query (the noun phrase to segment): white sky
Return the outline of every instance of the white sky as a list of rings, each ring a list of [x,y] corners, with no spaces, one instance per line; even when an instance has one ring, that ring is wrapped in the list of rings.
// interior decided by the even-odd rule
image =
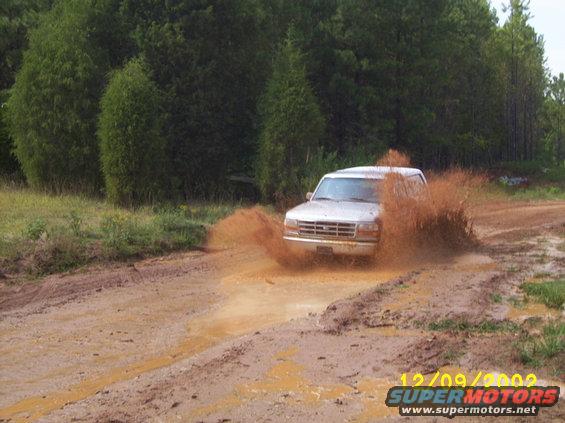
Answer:
[[[547,60],[546,65],[553,75],[557,75],[561,72],[565,72],[565,0],[530,0],[530,11],[531,19],[530,23],[535,29],[538,34],[542,34],[544,38],[545,52]],[[491,0],[491,4],[496,8],[499,19],[501,26],[507,17],[502,11],[502,5],[510,2],[507,0]]]

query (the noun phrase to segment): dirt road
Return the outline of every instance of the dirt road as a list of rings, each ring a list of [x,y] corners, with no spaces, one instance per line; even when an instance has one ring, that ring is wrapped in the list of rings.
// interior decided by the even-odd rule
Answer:
[[[275,263],[259,248],[248,247],[212,253],[187,253],[126,265],[90,268],[17,287],[2,286],[0,298],[0,421],[86,421],[90,422],[195,421],[370,421],[397,414],[383,405],[388,387],[399,383],[401,372],[431,372],[436,370],[487,371],[524,374],[533,371],[544,381],[562,384],[565,380],[562,367],[557,373],[546,368],[529,369],[520,364],[513,345],[518,335],[510,331],[482,334],[428,331],[429,324],[450,319],[475,323],[508,319],[520,324],[530,316],[561,317],[559,312],[534,303],[517,310],[510,302],[492,300],[520,296],[519,284],[539,273],[555,276],[565,274],[565,255],[556,248],[565,238],[565,202],[499,203],[475,210],[474,218],[481,245],[474,251],[437,261],[390,268],[385,264],[350,267],[329,263],[304,270],[288,270]],[[563,404],[541,412],[547,419],[564,419]]]

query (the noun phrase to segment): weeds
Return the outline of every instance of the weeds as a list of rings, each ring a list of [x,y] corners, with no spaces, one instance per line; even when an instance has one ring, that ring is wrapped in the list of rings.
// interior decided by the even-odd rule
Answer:
[[[562,356],[565,351],[565,322],[559,321],[552,321],[543,326],[539,335],[532,336],[528,334],[523,336],[517,344],[520,359],[522,363],[535,367],[538,367],[543,365],[547,366],[547,360],[557,359],[558,373],[563,371],[564,361]]]
[[[232,212],[235,206],[226,204],[206,204],[182,205],[178,207],[144,208],[133,210],[119,209],[105,203],[76,196],[52,196],[35,193],[24,189],[0,189],[0,267],[12,274],[25,273],[36,276],[63,271],[94,261],[121,259],[159,254],[170,251],[192,248],[202,243],[206,236],[206,227]]]
[[[561,280],[548,281],[537,283],[526,283],[521,286],[521,289],[530,297],[544,304],[548,307],[562,309],[565,302],[565,279],[559,279]]]
[[[498,304],[503,302],[503,299],[501,294],[496,293],[492,293],[490,296],[492,302]]]
[[[515,323],[507,320],[499,321],[485,321],[478,323],[473,323],[463,320],[444,319],[436,322],[430,322],[427,329],[434,331],[464,332],[473,333],[483,333],[506,332],[516,333],[521,328]]]
[[[35,241],[39,239],[46,232],[47,226],[44,220],[40,218],[36,218],[30,222],[25,228],[23,234],[24,238]]]

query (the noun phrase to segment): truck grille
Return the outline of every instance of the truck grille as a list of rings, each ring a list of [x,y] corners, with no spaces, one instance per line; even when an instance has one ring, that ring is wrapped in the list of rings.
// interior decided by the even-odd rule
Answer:
[[[306,237],[327,238],[325,237],[342,238],[354,238],[355,234],[355,223],[335,222],[313,221],[298,221],[299,230],[299,234]]]

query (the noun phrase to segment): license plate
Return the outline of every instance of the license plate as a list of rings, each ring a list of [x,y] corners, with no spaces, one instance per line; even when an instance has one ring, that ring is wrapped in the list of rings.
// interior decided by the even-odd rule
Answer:
[[[332,247],[324,246],[318,246],[317,248],[317,252],[318,254],[327,255],[331,255],[333,254],[333,250]]]

